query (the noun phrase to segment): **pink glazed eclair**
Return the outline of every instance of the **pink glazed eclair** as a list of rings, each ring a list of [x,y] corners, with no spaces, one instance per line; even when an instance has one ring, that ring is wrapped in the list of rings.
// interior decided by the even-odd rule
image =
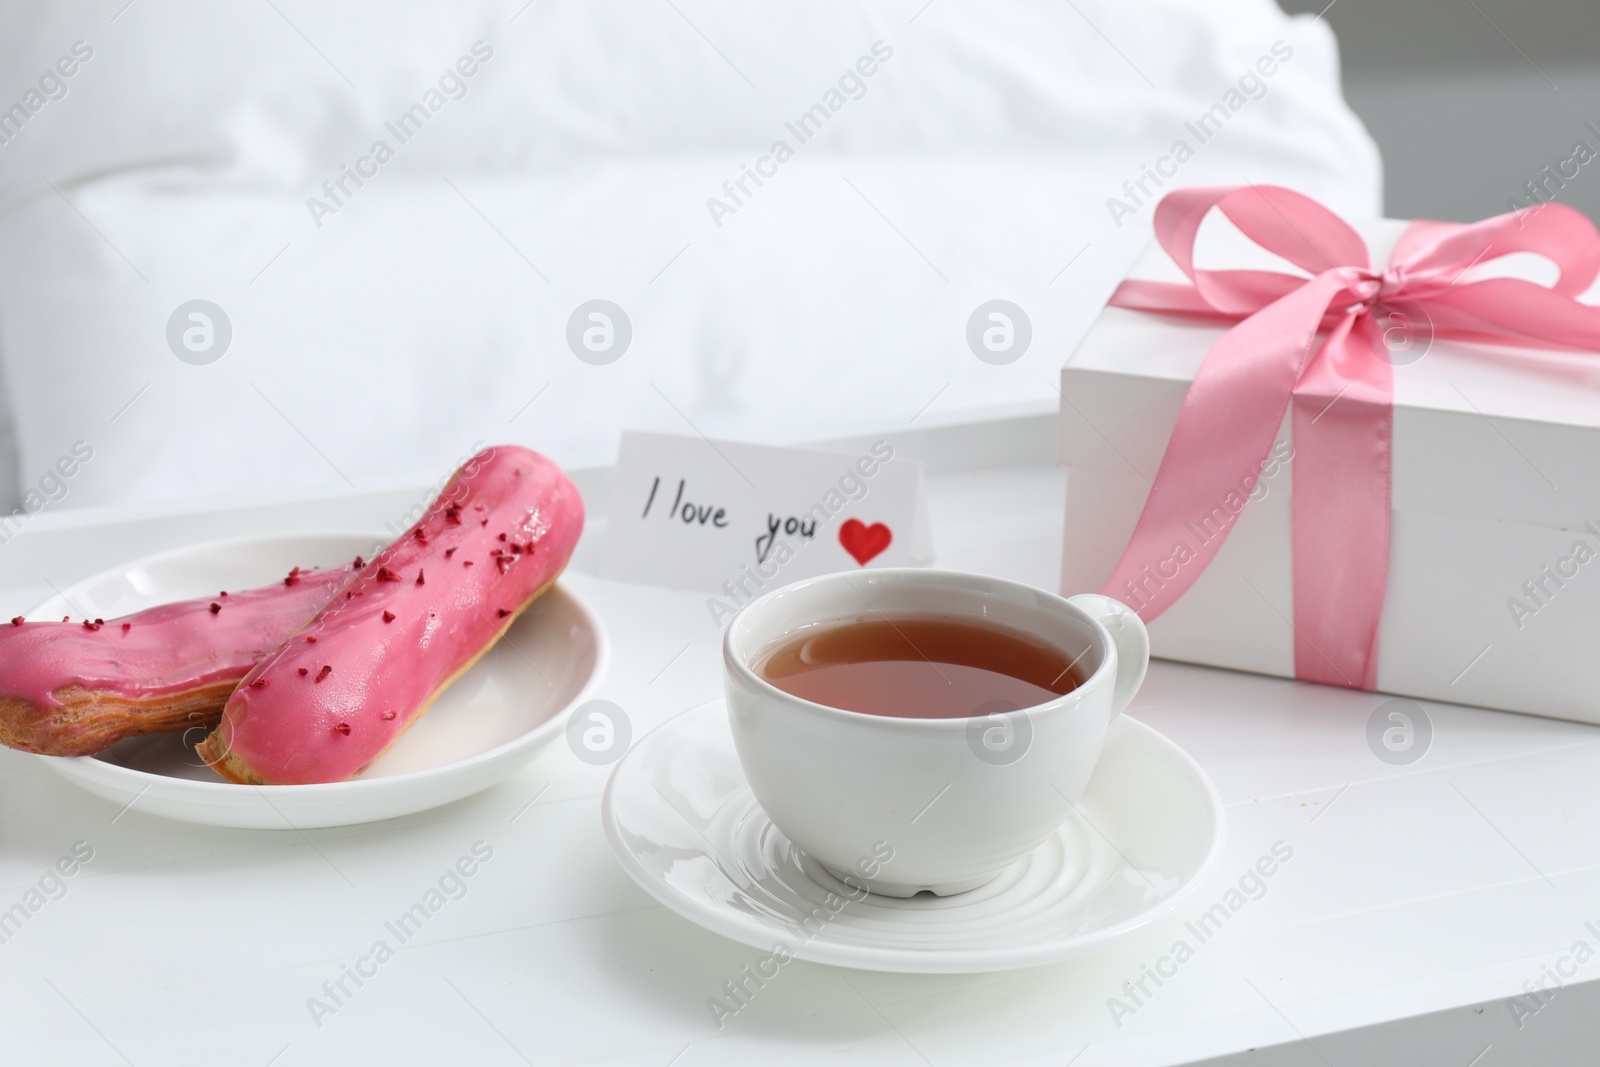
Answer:
[[[492,647],[526,608],[556,580],[570,558],[583,527],[584,509],[578,491],[554,462],[521,446],[496,446],[467,460],[416,524],[368,564],[337,597],[247,676],[226,704],[222,721],[196,750],[222,777],[240,784],[305,784],[343,781],[358,774],[389,749],[436,697]]]
[[[242,678],[326,603],[352,575],[351,568],[296,570],[273,586],[160,606],[113,620],[87,620],[81,623],[32,621],[18,617],[0,625],[0,743],[24,751],[57,756],[90,755],[128,737],[217,725],[224,703]]]

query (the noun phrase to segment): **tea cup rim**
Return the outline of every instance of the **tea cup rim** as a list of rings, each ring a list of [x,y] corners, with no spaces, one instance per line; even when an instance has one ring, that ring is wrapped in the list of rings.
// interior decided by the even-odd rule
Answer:
[[[818,585],[849,581],[857,572],[835,572],[803,579],[767,591],[741,606],[729,621],[722,640],[724,667],[761,692],[809,712],[849,722],[872,723],[891,730],[965,730],[976,715],[932,718],[876,715],[824,704],[792,694],[767,680],[734,647],[735,635],[740,623],[778,597]],[[1117,649],[1103,623],[1067,597],[1022,582],[974,572],[940,568],[900,567],[871,569],[862,573],[874,579],[902,580],[952,578],[1006,587],[1041,598],[1044,602],[1086,624],[1100,654],[1097,666],[1072,690],[1041,703],[1016,709],[1012,714],[1032,714],[1040,711],[1064,711],[1081,701],[1084,694],[1100,685],[1115,685]]]

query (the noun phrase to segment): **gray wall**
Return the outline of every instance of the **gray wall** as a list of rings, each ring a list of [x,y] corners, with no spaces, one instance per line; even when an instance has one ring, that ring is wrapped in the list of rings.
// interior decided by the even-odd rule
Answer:
[[[1527,201],[1524,184],[1573,155],[1574,143],[1582,141],[1597,155],[1561,188],[1550,182],[1554,197],[1600,221],[1600,4],[1594,0],[1338,0],[1324,15],[1340,40],[1346,96],[1380,145],[1387,171],[1386,210],[1392,216],[1471,220],[1507,211],[1509,198]],[[1326,0],[1279,0],[1285,11],[1315,15],[1326,7]]]

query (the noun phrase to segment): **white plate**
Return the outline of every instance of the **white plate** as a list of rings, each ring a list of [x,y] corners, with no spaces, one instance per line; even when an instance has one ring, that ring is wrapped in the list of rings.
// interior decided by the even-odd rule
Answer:
[[[1099,764],[1075,815],[1051,838],[988,884],[960,895],[898,899],[854,892],[823,870],[771,824],[749,790],[735,753],[722,700],[680,715],[644,737],[619,762],[605,791],[602,816],[608,840],[625,870],[666,907],[710,930],[769,953],[782,940],[796,958],[869,970],[961,974],[1055,963],[1102,947],[1173,911],[1204,877],[1224,846],[1225,822],[1221,801],[1203,770],[1183,751],[1157,731],[1125,716],[1113,722]],[[858,898],[830,909],[825,899]]]
[[[259,787],[230,784],[206,766],[192,747],[204,737],[202,729],[128,739],[92,757],[37,757],[68,780],[117,805],[182,821],[245,828],[313,828],[377,821],[436,807],[482,790],[511,775],[562,733],[569,711],[589,697],[603,673],[609,651],[599,619],[581,599],[558,583],[522,614],[504,638],[439,698],[387,753],[355,780],[330,784]],[[162,603],[269,584],[295,566],[342,564],[390,538],[366,532],[278,536],[217,542],[179,549],[123,565],[72,586],[27,614],[34,617],[116,617]]]

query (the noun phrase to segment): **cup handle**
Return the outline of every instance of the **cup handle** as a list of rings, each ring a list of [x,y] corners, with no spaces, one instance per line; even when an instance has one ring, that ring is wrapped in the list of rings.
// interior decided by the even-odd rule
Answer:
[[[1137,692],[1147,672],[1149,657],[1149,643],[1147,631],[1139,616],[1122,602],[1100,594],[1080,594],[1068,598],[1068,602],[1085,611],[1108,631],[1117,650],[1117,669],[1112,702],[1113,718],[1124,710]]]

